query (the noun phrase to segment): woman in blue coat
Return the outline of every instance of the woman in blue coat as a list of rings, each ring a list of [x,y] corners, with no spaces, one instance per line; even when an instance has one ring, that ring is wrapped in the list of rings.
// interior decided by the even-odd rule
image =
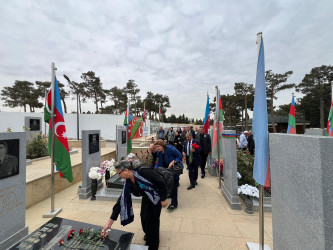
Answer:
[[[164,141],[159,139],[159,140],[155,141],[154,145],[156,146],[158,151],[157,153],[158,161],[155,167],[159,167],[170,168],[175,164],[180,163],[183,169],[182,157],[181,153],[173,146],[171,145],[167,145]],[[167,209],[171,211],[172,211],[178,207],[178,197],[177,199],[178,193],[179,179],[179,175],[174,175],[174,183],[171,196],[171,203],[168,207]]]

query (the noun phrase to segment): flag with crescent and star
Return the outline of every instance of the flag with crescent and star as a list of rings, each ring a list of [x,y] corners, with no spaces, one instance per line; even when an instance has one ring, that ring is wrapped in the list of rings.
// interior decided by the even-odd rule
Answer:
[[[54,144],[54,162],[56,165],[57,169],[60,173],[60,176],[67,179],[70,183],[73,181],[72,169],[67,137],[65,124],[64,117],[61,104],[61,100],[60,95],[58,83],[55,76],[54,97],[54,133],[55,137]],[[50,89],[47,94],[46,103],[44,110],[44,118],[45,122],[49,123],[49,131],[48,148],[49,154],[51,157],[51,146],[52,124],[51,117],[52,95]]]

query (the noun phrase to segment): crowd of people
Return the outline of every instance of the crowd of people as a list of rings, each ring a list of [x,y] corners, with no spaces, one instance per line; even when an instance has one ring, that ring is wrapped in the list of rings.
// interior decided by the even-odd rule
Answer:
[[[237,142],[239,149],[241,149],[245,151],[248,150],[251,155],[255,154],[254,153],[255,145],[252,132],[251,130],[249,131],[244,131],[244,132],[240,134],[239,138],[237,138]]]
[[[121,195],[114,206],[110,218],[107,222],[102,231],[102,236],[106,237],[114,222],[120,214],[121,224],[125,226],[134,220],[134,215],[132,206],[131,195],[142,196],[141,210],[140,215],[142,228],[145,234],[144,239],[150,250],[159,248],[159,238],[160,216],[162,207],[166,207],[170,212],[178,208],[178,192],[180,175],[173,172],[173,178],[174,182],[171,192],[171,201],[169,207],[167,199],[167,187],[163,177],[154,170],[156,168],[171,168],[175,165],[180,165],[184,171],[184,162],[186,162],[188,172],[189,184],[186,190],[190,190],[198,186],[198,170],[200,165],[201,173],[201,178],[205,179],[205,167],[208,155],[211,155],[211,140],[210,135],[204,132],[204,127],[199,127],[195,132],[192,126],[186,126],[184,129],[178,128],[174,131],[173,127],[168,128],[167,133],[161,126],[156,135],[157,140],[149,146],[149,150],[152,155],[152,161],[150,167],[142,167],[140,163],[135,161],[127,160],[120,161],[115,167],[117,173],[121,178],[125,179],[124,187]]]

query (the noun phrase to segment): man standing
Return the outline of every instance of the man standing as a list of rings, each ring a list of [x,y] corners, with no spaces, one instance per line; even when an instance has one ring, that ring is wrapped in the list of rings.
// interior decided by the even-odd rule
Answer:
[[[247,142],[248,131],[244,131],[240,136],[239,143],[239,148],[245,151],[247,149],[248,141]]]
[[[193,138],[195,138],[195,133],[192,126],[188,125],[185,127],[185,134],[188,132],[190,132]]]
[[[164,140],[165,132],[163,129],[162,125],[159,130],[159,132],[158,130],[156,136],[157,140],[160,139]]]
[[[175,137],[176,135],[174,129],[173,131],[173,127],[170,127],[168,132],[167,135],[167,141],[170,145],[174,145]]]
[[[254,153],[255,143],[253,137],[252,131],[249,131],[249,135],[247,139],[248,143],[248,145],[247,146],[250,153],[252,156]]]
[[[187,156],[186,157],[186,163],[188,167],[189,171],[190,186],[186,189],[189,190],[193,189],[197,185],[198,173],[198,167],[200,164],[200,157],[201,147],[196,149],[194,149],[192,145],[196,143],[198,145],[200,145],[200,142],[192,137],[192,133],[187,131],[186,136],[186,140],[184,144],[183,155]],[[192,151],[192,160],[190,163],[190,155]]]
[[[8,155],[7,153],[8,147],[6,142],[4,141],[0,141],[0,179],[1,179],[14,175],[18,174],[18,161],[16,157],[11,155]]]
[[[211,139],[209,134],[204,133],[204,126],[200,126],[199,129],[198,133],[199,132],[196,136],[196,139],[201,142],[200,143],[201,150],[200,154],[201,160],[200,164],[201,172],[201,178],[205,178],[205,167],[208,155],[211,155]]]

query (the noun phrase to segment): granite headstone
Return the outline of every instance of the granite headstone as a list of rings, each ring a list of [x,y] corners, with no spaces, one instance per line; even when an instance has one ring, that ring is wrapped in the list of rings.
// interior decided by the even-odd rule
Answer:
[[[98,137],[98,142],[97,140],[98,148],[99,149],[100,149],[100,130],[82,130],[82,185],[81,190],[79,194],[79,198],[82,199],[86,199],[90,197],[91,195],[91,184],[92,180],[90,179],[88,175],[91,167],[99,167],[101,162],[101,151],[99,150],[98,151],[93,153],[88,153],[91,152],[96,151],[96,147],[94,147],[92,151],[90,147],[92,140],[92,135],[97,137]],[[103,187],[103,185],[102,180],[99,180],[97,190],[98,190]]]
[[[126,128],[125,126],[117,125],[116,128],[116,146],[117,160],[119,161],[127,156],[127,139]]]
[[[270,134],[270,161],[271,175],[273,234],[273,244],[275,249],[332,249],[333,243],[333,187],[332,183],[333,177],[333,137],[300,135],[278,134]]]
[[[26,116],[25,119],[24,125],[25,127],[31,129],[28,131],[35,132],[41,132],[42,130],[42,118],[40,117],[34,117]]]
[[[326,135],[326,131],[325,129],[313,128],[311,129],[305,129],[305,135],[311,135],[320,136],[324,136]]]
[[[6,249],[23,238],[28,234],[28,227],[25,226],[26,176],[26,132],[16,132],[14,133],[0,133],[0,226],[0,249]]]
[[[222,141],[223,163],[223,170],[224,184],[222,188],[222,193],[228,203],[232,209],[242,209],[242,206],[240,202],[237,190],[238,190],[237,166],[237,162],[236,139],[236,130],[224,130],[222,133]]]
[[[209,172],[211,176],[217,176],[217,174],[216,169],[212,167],[212,165],[215,160],[212,156],[208,156],[208,162],[207,164],[208,168],[208,172]],[[213,134],[214,130],[212,129],[210,129],[209,132],[211,138],[211,142],[213,142]]]

